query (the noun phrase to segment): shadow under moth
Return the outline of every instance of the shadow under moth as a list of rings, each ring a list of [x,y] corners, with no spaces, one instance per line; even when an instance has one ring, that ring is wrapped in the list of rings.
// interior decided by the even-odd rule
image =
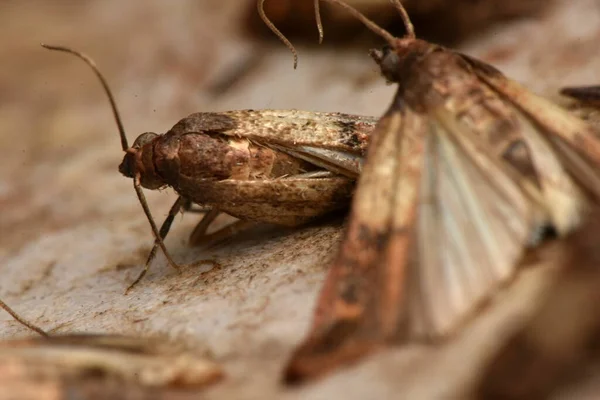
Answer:
[[[329,271],[320,294],[309,335],[294,353],[285,371],[285,381],[293,383],[317,377],[337,368],[351,363],[389,344],[399,344],[410,340],[433,341],[449,336],[504,283],[513,277],[526,250],[537,245],[549,234],[561,237],[575,230],[585,218],[589,207],[600,200],[600,142],[595,128],[557,105],[532,93],[491,66],[474,58],[416,38],[412,24],[399,0],[391,1],[402,17],[407,34],[397,39],[341,0],[323,0],[344,8],[387,42],[387,47],[370,53],[387,81],[399,84],[389,108],[378,122],[372,133],[362,172],[352,201],[350,218],[338,252]],[[283,37],[261,11],[263,0],[258,0],[259,13],[277,35]]]

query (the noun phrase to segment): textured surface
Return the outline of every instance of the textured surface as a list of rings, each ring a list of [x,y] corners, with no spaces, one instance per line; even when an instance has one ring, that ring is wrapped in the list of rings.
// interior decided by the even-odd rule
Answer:
[[[54,332],[101,332],[166,336],[206,352],[224,365],[229,378],[207,391],[208,398],[329,398],[334,394],[355,398],[383,398],[392,394],[407,398],[453,397],[468,391],[489,351],[525,316],[548,276],[546,268],[529,268],[495,300],[482,316],[469,324],[463,333],[439,348],[408,347],[390,350],[318,383],[299,390],[283,390],[278,382],[283,364],[307,328],[318,289],[339,238],[339,220],[294,231],[276,230],[237,239],[213,249],[189,249],[185,244],[198,215],[177,218],[167,244],[177,260],[191,264],[178,276],[160,256],[146,279],[126,297],[122,292],[139,270],[153,239],[129,181],[116,172],[122,156],[113,121],[98,83],[80,61],[39,49],[39,42],[70,45],[93,56],[114,89],[131,140],[143,131],[163,132],[190,112],[250,108],[294,108],[378,115],[383,112],[395,91],[378,78],[377,70],[364,51],[326,48],[300,49],[300,67],[294,72],[288,51],[274,42],[268,49],[240,37],[234,27],[240,12],[237,1],[130,1],[46,2],[39,0],[25,3],[14,1],[2,2],[0,20],[2,68],[0,74],[0,296],[30,321]],[[486,60],[538,92],[549,94],[561,85],[599,83],[600,8],[594,0],[562,1],[539,18],[497,26],[461,46],[461,50]],[[168,191],[147,194],[156,219],[162,220],[175,196]],[[7,338],[28,334],[5,314],[0,314],[0,337]],[[232,72],[245,62],[254,67],[230,90],[223,91]],[[208,258],[218,259],[221,267],[209,270]]]

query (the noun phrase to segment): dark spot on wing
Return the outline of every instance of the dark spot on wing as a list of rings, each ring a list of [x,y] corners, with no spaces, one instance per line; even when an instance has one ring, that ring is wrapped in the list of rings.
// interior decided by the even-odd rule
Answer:
[[[359,303],[359,286],[358,282],[350,278],[346,278],[342,283],[340,287],[339,292],[340,296],[346,303],[351,305]]]
[[[372,230],[369,226],[365,225],[360,225],[358,232],[358,240],[368,246],[374,246],[378,252],[383,250],[385,246],[389,239],[389,231],[380,232],[376,232]]]

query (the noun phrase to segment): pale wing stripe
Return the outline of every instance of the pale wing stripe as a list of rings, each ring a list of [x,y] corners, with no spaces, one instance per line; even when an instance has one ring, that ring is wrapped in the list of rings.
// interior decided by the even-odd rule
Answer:
[[[453,165],[444,158],[443,170],[445,174],[441,183],[440,192],[444,194],[444,216],[449,222],[447,226],[448,234],[452,237],[454,242],[462,249],[461,253],[466,260],[463,266],[464,267],[471,291],[475,297],[484,292],[488,281],[492,279],[491,275],[483,268],[481,268],[481,264],[487,262],[489,255],[485,246],[480,244],[481,237],[478,232],[476,225],[472,223],[472,219],[470,211],[465,199],[457,184],[455,175],[457,171]]]
[[[517,111],[518,118],[523,136],[528,148],[546,200],[546,205],[552,216],[553,224],[559,233],[564,234],[570,231],[580,223],[581,214],[585,206],[585,201],[580,190],[565,170],[552,147],[542,135],[539,127],[534,126],[529,120]]]
[[[468,265],[470,258],[465,256],[465,232],[458,233],[455,219],[461,210],[448,211],[448,204],[453,200],[448,197],[458,196],[452,185],[444,185],[448,180],[448,169],[441,154],[439,143],[439,137],[444,134],[436,123],[435,131],[437,148],[437,162],[435,166],[437,174],[437,179],[434,189],[437,202],[439,222],[437,226],[440,246],[440,254],[441,264],[433,267],[439,270],[440,265],[444,278],[443,284],[446,288],[446,300],[449,310],[445,314],[446,319],[465,312],[469,306],[469,287],[470,279]],[[452,320],[442,322],[439,326],[449,326]],[[444,186],[449,186],[450,194],[443,190]],[[465,226],[466,230],[470,230],[470,226]]]
[[[448,258],[445,261],[444,269],[448,270],[456,274],[456,280],[450,283],[453,287],[452,304],[457,313],[461,314],[467,311],[472,303],[471,298],[477,298],[482,295],[485,281],[482,282],[481,275],[478,267],[473,263],[474,259],[469,253],[465,239],[466,235],[461,234],[457,232],[458,224],[456,220],[459,204],[454,204],[449,206],[442,206],[442,217],[444,234],[443,238],[444,242],[443,246]],[[446,196],[445,203],[449,203],[457,199],[449,200]],[[445,187],[440,184],[440,188]]]
[[[480,238],[470,220],[469,211],[457,189],[451,165],[447,163],[442,163],[441,167],[443,174],[440,180],[439,192],[443,193],[442,212],[444,223],[445,237],[456,253],[457,262],[456,266],[461,272],[463,278],[461,282],[462,295],[461,308],[468,309],[471,299],[480,297],[484,292],[490,277],[480,265],[481,260],[486,260],[487,254],[484,247],[479,245]]]
[[[493,269],[497,270],[500,268],[498,264],[502,257],[502,250],[497,242],[495,233],[489,228],[489,219],[476,191],[477,187],[473,185],[467,172],[467,168],[459,155],[457,147],[454,146],[447,140],[441,140],[444,156],[453,167],[458,188],[469,208],[473,223],[481,236],[481,244],[486,250],[488,254],[488,262],[493,265]]]
[[[453,315],[461,316],[467,313],[472,303],[465,284],[467,283],[465,276],[464,266],[462,265],[460,257],[458,253],[458,249],[453,241],[453,238],[448,235],[448,231],[442,228],[442,248],[444,248],[444,264],[443,269],[446,273],[448,278],[447,284],[450,295],[448,301],[449,307],[452,309],[448,315],[449,320],[442,325],[450,327],[453,321],[452,318]],[[442,216],[442,223],[446,222]]]
[[[472,236],[472,226],[465,217],[465,210],[460,201],[460,197],[455,186],[449,183],[453,180],[449,175],[449,167],[441,155],[437,167],[439,177],[436,188],[439,209],[441,245],[442,255],[442,270],[447,280],[445,284],[449,293],[448,304],[451,309],[447,314],[447,320],[440,326],[451,326],[453,315],[463,315],[472,304],[470,300],[475,286],[473,281],[481,279],[479,268],[475,268],[472,264],[473,259],[468,252],[469,245],[465,239]],[[458,218],[462,219],[462,227],[457,222]]]
[[[460,258],[455,249],[442,249],[441,244],[452,245],[451,233],[456,233],[455,229],[446,226],[441,227],[434,221],[426,221],[428,217],[432,219],[439,218],[439,222],[444,222],[444,217],[440,214],[441,206],[428,213],[432,201],[424,204],[422,220],[427,222],[420,225],[422,236],[421,241],[432,240],[438,251],[431,255],[421,254],[420,277],[424,297],[422,300],[427,304],[425,320],[429,322],[426,326],[430,330],[429,334],[437,336],[446,333],[487,294],[489,289],[507,276],[514,268],[515,259],[524,245],[505,223],[506,215],[510,210],[505,198],[499,195],[461,149],[448,136],[442,129],[436,129],[436,142],[440,142],[440,153],[438,157],[446,162],[444,166],[430,162],[426,163],[427,169],[438,168],[450,174],[441,176],[429,170],[423,185],[424,195],[436,201],[440,199],[440,195],[449,193],[445,191],[436,194],[431,193],[436,177],[450,181],[458,188],[455,194],[465,202],[475,228],[475,234],[466,239],[469,223],[463,219],[464,229],[458,235],[469,241],[470,245],[482,248],[483,256],[476,261],[472,267],[480,273],[492,272],[481,277],[479,291],[473,296],[463,298],[464,302],[460,302],[460,294],[465,292],[466,280],[458,263]],[[456,212],[461,208],[455,207],[449,212]],[[499,210],[498,203],[505,203]],[[437,258],[443,253],[443,259]],[[524,231],[523,238],[528,233]],[[444,188],[439,184],[438,189]]]
[[[471,267],[481,274],[478,291],[474,296],[466,298],[462,305],[455,304],[454,308],[445,310],[445,320],[434,320],[435,333],[442,334],[453,328],[456,322],[470,310],[487,294],[489,289],[497,285],[498,281],[504,278],[511,272],[514,262],[514,254],[518,254],[520,249],[519,243],[507,226],[503,224],[505,216],[493,209],[497,204],[505,202],[487,182],[475,166],[467,161],[468,157],[463,152],[462,157],[456,157],[461,150],[444,134],[439,134],[443,149],[442,156],[448,163],[447,169],[453,173],[453,179],[459,185],[460,194],[468,205],[467,212],[472,215],[475,231],[467,239],[471,246],[484,248],[483,257],[477,259]],[[459,274],[460,266],[455,264],[457,257],[449,253],[448,258],[438,266],[438,274],[446,277],[445,285],[465,286],[464,281],[459,284],[451,281],[450,274]],[[459,235],[466,236],[469,222],[466,222],[465,226]],[[446,234],[450,235],[449,229]]]
[[[451,192],[450,187],[452,187],[457,199],[457,207],[452,209],[453,217],[460,217],[459,225],[456,229],[456,233],[463,243],[471,249],[470,254],[472,267],[475,267],[469,273],[474,277],[480,286],[482,293],[494,278],[487,269],[481,266],[488,263],[493,256],[490,249],[486,244],[484,238],[480,233],[481,228],[478,224],[473,222],[477,216],[474,212],[471,201],[476,200],[479,195],[475,193],[471,196],[463,190],[459,182],[465,179],[470,190],[476,191],[478,183],[472,183],[470,175],[465,171],[469,168],[461,157],[457,161],[453,156],[443,157],[445,164],[444,168],[447,173],[447,186],[442,193]],[[453,145],[446,137],[446,149]]]
[[[489,263],[495,267],[491,270],[495,281],[505,279],[514,269],[516,259],[520,256],[530,235],[527,217],[519,214],[495,189],[496,189],[480,172],[475,165],[471,164],[465,171],[475,189],[474,193],[484,213],[486,220],[486,231],[490,232],[497,250],[495,262]],[[465,153],[465,161],[468,159]]]
[[[426,139],[426,147],[420,185],[417,237],[417,242],[419,258],[418,269],[418,284],[421,288],[422,298],[418,300],[423,302],[423,310],[428,317],[426,326],[427,330],[434,330],[436,326],[440,326],[444,317],[450,313],[446,279],[439,267],[444,263],[442,244],[440,238],[441,222],[438,193],[436,189],[438,178],[438,163],[437,144],[438,140],[436,132],[432,132],[434,126],[430,126]]]

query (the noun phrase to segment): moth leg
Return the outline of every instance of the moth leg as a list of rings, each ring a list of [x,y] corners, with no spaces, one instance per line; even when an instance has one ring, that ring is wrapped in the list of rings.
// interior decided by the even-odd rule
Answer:
[[[190,246],[196,246],[202,242],[202,238],[206,235],[206,232],[211,223],[212,223],[221,212],[217,208],[212,208],[206,213],[196,226],[192,232],[190,236],[189,241]]]
[[[44,337],[50,337],[45,331],[33,324],[29,322],[23,318],[5,303],[4,301],[0,300],[0,308],[4,309],[7,313],[11,315],[15,320],[27,328],[38,333],[39,334]]]
[[[173,221],[178,212],[186,205],[187,198],[186,200],[183,196],[179,196],[169,211],[168,215],[163,223],[160,228],[159,233],[161,240],[165,239],[171,227]],[[126,295],[134,286],[138,284],[148,271],[149,267],[151,263],[155,257],[157,251],[160,246],[158,239],[156,239],[153,247],[150,252],[145,264],[145,267],[135,280],[129,285],[125,292]]]
[[[247,229],[256,224],[254,221],[243,220],[239,220],[228,225],[212,233],[208,234],[206,232],[207,228],[221,212],[215,209],[209,211],[196,227],[190,237],[190,246],[199,246],[206,243],[220,241],[226,239],[235,235],[242,231]]]

